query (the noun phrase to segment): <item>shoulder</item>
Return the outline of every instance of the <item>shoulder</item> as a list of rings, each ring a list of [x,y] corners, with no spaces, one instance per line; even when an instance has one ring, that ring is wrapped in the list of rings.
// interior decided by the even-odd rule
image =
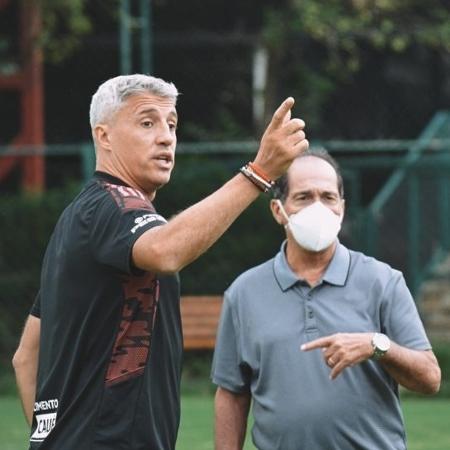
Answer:
[[[105,180],[94,178],[86,187],[82,193],[83,194],[79,199],[81,208],[87,216],[92,216],[95,220],[100,219],[102,220],[114,217],[118,218],[132,214],[137,229],[151,222],[163,223],[167,221],[161,216],[157,214],[153,205],[139,190],[123,185],[111,183]]]
[[[137,189],[130,187],[117,184],[114,184],[104,180],[95,180],[97,186],[97,190],[100,196],[112,202],[120,211],[135,210],[146,210],[154,212],[154,208],[151,202]]]
[[[95,223],[117,223],[123,217],[131,215],[131,219],[137,229],[151,222],[164,223],[165,219],[157,214],[152,204],[140,191],[129,187],[111,183],[94,177],[87,183],[80,192],[65,209],[59,220],[64,223],[80,223],[88,227]]]
[[[403,278],[402,272],[393,268],[388,264],[358,251],[349,250],[350,258],[350,275],[368,283],[372,283],[376,282],[384,286],[394,282],[396,282]]]

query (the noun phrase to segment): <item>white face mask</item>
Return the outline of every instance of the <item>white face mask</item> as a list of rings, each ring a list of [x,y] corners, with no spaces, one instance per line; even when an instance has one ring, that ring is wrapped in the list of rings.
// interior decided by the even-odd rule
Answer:
[[[293,214],[288,217],[280,200],[277,200],[282,213],[288,221],[287,225],[297,243],[304,249],[314,252],[319,252],[330,246],[335,240],[340,230],[341,226],[342,216],[337,215],[323,204],[322,202],[318,201]]]

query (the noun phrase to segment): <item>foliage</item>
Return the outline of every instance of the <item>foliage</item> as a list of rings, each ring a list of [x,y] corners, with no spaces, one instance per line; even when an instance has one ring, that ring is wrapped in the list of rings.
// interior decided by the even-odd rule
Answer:
[[[58,0],[41,0],[42,4],[42,13],[43,23],[41,41],[45,51],[45,56],[47,60],[55,63],[60,63],[70,55],[75,50],[80,46],[82,37],[91,31],[92,27],[92,22],[86,12],[86,0],[74,0],[62,2]]]
[[[210,374],[212,362],[213,352],[208,350],[203,351],[199,350],[193,351],[185,352],[183,358],[183,365],[181,389],[183,395],[198,395],[213,394],[216,388],[210,379]]]
[[[265,21],[261,31],[265,44],[273,50],[283,51],[292,43],[292,36],[300,36],[300,45],[303,38],[309,38],[326,48],[327,60],[326,68],[338,76],[344,70],[352,72],[360,67],[363,50],[369,46],[379,49],[401,52],[416,44],[422,45],[444,51],[450,51],[450,11],[445,0],[429,3],[416,0],[405,0],[394,2],[387,0],[328,0],[324,2],[317,0],[285,0],[283,6],[278,3],[273,7],[270,1],[263,2],[262,7],[265,14]],[[59,61],[79,46],[81,38],[92,30],[92,17],[87,10],[88,0],[72,0],[68,3],[57,0],[41,0],[44,25],[43,30],[43,42],[51,59]],[[120,1],[114,0],[107,5],[97,5],[102,14],[116,17]]]
[[[445,55],[450,45],[449,9],[444,0],[434,2],[370,0],[264,0],[260,1],[212,0],[208,9],[201,0],[186,2],[166,0],[152,3],[152,51],[158,75],[174,81],[184,93],[179,102],[181,116],[180,137],[185,140],[239,139],[259,136],[265,123],[284,95],[292,95],[299,99],[300,113],[307,123],[309,136],[346,138],[385,137],[413,137],[437,107],[445,107],[449,97],[446,80],[448,60]],[[76,111],[83,111],[98,83],[116,73],[120,50],[118,43],[119,0],[75,0],[71,1],[39,0],[42,5],[44,59],[51,63],[46,65],[46,134],[48,141],[59,142],[63,139],[75,142],[89,137],[89,132],[78,118]],[[252,116],[252,58],[255,48],[262,45],[269,49],[268,82],[266,93],[266,121]],[[16,14],[10,21],[2,9],[0,16],[0,70],[5,75],[15,72],[20,64]],[[132,35],[134,69],[139,70],[139,39]],[[140,1],[132,1],[132,26],[137,31]],[[67,114],[59,115],[62,97],[69,110]],[[67,90],[60,79],[67,79],[74,87]],[[14,4],[32,1],[9,2],[9,9],[18,9]],[[2,121],[5,130],[12,129],[8,122]]]
[[[265,9],[265,21],[262,30],[263,41],[270,52],[271,66],[269,70],[268,92],[273,93],[282,90],[285,85],[298,97],[302,99],[302,105],[308,113],[308,124],[309,128],[324,120],[323,111],[341,82],[349,84],[354,78],[355,74],[363,69],[379,54],[394,55],[420,49],[445,54],[450,51],[450,11],[446,0],[434,2],[421,2],[417,0],[405,0],[393,2],[389,0],[328,0],[324,2],[317,0],[286,0],[281,8],[279,4]],[[268,99],[269,111],[275,107],[275,99]]]
[[[406,0],[394,2],[387,0],[328,0],[324,2],[316,0],[290,0],[284,9],[268,10],[265,32],[266,43],[276,48],[280,48],[291,33],[298,33],[311,38],[325,47],[328,58],[328,68],[337,74],[344,69],[352,71],[359,69],[363,50],[368,46],[400,52],[415,44],[423,45],[446,51],[450,51],[450,12],[445,1],[426,3],[415,0]]]
[[[4,196],[0,198],[0,254],[0,363],[8,362],[16,345],[26,316],[30,308],[38,289],[40,266],[47,242],[59,215],[64,207],[73,196],[77,188],[71,185],[66,190],[49,192],[41,196]]]
[[[228,109],[222,106],[219,106],[216,111],[213,123],[213,128],[207,127],[197,122],[187,121],[183,126],[183,131],[194,141],[199,141],[199,142],[207,140],[220,141],[233,140],[248,139],[248,130],[240,124],[238,118]]]

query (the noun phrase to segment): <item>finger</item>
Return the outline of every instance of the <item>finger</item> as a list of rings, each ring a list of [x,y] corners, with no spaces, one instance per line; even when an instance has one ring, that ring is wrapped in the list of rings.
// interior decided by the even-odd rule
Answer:
[[[290,118],[290,111],[294,104],[294,100],[292,97],[288,97],[278,108],[275,112],[269,125],[268,128],[272,129],[280,127],[284,122],[288,116],[287,120],[291,119]]]
[[[309,142],[307,139],[303,139],[294,146],[294,151],[299,155],[307,151],[309,147]]]
[[[330,379],[333,380],[337,378],[347,366],[346,364],[342,362],[338,362],[332,369],[330,375]]]
[[[305,127],[305,122],[301,119],[296,118],[289,120],[284,126],[284,130],[289,134],[295,133],[300,130],[303,130]]]
[[[290,109],[289,109],[282,120],[282,124],[284,125],[288,123],[291,119],[292,114],[292,110]]]
[[[288,141],[290,145],[295,146],[305,139],[306,137],[305,133],[301,130],[300,130],[295,133],[289,136]]]
[[[319,348],[328,347],[331,343],[332,342],[331,337],[327,336],[327,337],[320,338],[309,342],[302,345],[301,348],[302,351],[307,351]]]

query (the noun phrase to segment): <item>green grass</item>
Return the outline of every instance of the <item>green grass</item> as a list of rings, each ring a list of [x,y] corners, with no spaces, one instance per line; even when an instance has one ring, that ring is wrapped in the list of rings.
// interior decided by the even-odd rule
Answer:
[[[28,429],[23,415],[19,400],[17,398],[9,396],[2,396],[0,399],[0,434],[2,441],[1,450],[24,450],[27,446]]]
[[[405,417],[409,446],[408,450],[450,450],[450,400],[436,399],[405,398],[402,403]],[[177,450],[213,450],[213,397],[204,395],[185,395],[182,399],[182,417]],[[22,413],[19,401],[14,397],[0,397],[0,422],[1,450],[23,450],[26,446],[28,432]],[[244,448],[248,450],[255,449],[249,441]]]

